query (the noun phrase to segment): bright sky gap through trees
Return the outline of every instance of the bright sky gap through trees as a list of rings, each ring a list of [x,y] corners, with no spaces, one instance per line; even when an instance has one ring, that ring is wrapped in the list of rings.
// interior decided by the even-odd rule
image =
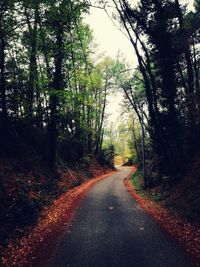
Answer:
[[[93,32],[95,44],[97,44],[97,52],[96,56],[99,54],[104,54],[114,58],[120,53],[124,56],[127,61],[134,69],[137,65],[137,59],[134,53],[133,48],[130,42],[120,31],[117,24],[112,17],[112,10],[108,9],[108,13],[101,9],[93,7],[90,7],[89,13],[86,17],[86,21],[90,26]],[[123,98],[122,94],[118,91],[116,94],[108,97],[108,103],[107,109],[108,115],[108,122],[116,124],[121,113],[121,109],[120,105]],[[181,0],[180,2],[187,5],[187,10],[193,10],[193,0]],[[138,0],[133,0],[132,3],[137,4]]]

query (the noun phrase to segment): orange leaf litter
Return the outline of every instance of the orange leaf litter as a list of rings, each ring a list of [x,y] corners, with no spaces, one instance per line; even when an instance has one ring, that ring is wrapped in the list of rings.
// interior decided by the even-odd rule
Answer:
[[[177,242],[183,247],[185,248],[188,253],[189,253],[200,267],[200,230],[198,226],[193,225],[190,223],[185,221],[176,214],[171,214],[169,210],[160,204],[154,202],[147,198],[144,198],[136,192],[133,185],[131,181],[131,175],[125,179],[125,184],[129,192],[132,196],[140,205],[144,210],[154,218],[156,222],[160,224],[170,235],[174,237]],[[135,170],[136,172],[136,167]]]
[[[101,180],[106,178],[117,171],[113,171],[106,174],[97,177],[85,182],[81,185],[72,189],[61,195],[58,199],[54,201],[52,205],[46,209],[31,233],[27,236],[23,238],[16,244],[10,243],[7,250],[3,252],[3,256],[1,258],[3,267],[44,267],[46,262],[52,254],[63,232],[70,226],[75,213],[77,207],[80,202],[83,198],[87,191],[96,183]]]
[[[47,260],[52,254],[63,232],[67,230],[71,223],[78,205],[86,193],[94,184],[116,172],[113,172],[100,176],[88,181],[77,187],[68,191],[56,200],[54,202],[46,211],[33,230],[28,236],[23,238],[17,245],[10,243],[7,251],[2,255],[2,266],[7,267],[44,267]],[[128,190],[136,201],[142,206],[144,210],[148,213],[166,230],[179,241],[194,258],[198,261],[200,260],[200,229],[184,221],[176,215],[172,216],[168,210],[160,205],[148,199],[144,199],[138,194],[136,192],[130,180],[131,174],[137,169],[133,167],[129,175],[125,180],[125,184]]]

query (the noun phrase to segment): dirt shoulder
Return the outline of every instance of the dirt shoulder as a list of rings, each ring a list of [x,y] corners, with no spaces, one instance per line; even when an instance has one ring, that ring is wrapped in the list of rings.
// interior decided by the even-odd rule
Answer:
[[[127,189],[135,200],[140,204],[142,208],[156,220],[170,235],[174,237],[179,244],[186,249],[186,250],[192,257],[199,267],[200,265],[200,228],[196,225],[194,225],[186,221],[175,213],[172,214],[170,210],[161,203],[155,202],[150,199],[146,196],[139,194],[135,188],[132,182],[132,175],[125,179],[125,184]]]
[[[63,232],[67,230],[70,225],[72,221],[78,205],[83,198],[87,191],[96,183],[101,180],[106,178],[116,171],[114,171],[103,175],[99,176],[87,181],[80,185],[62,194],[58,199],[54,201],[52,205],[45,210],[44,210],[37,223],[30,234],[21,239],[16,242],[10,242],[7,249],[2,253],[2,266],[7,267],[27,267],[38,266],[44,267],[47,260],[53,252]]]

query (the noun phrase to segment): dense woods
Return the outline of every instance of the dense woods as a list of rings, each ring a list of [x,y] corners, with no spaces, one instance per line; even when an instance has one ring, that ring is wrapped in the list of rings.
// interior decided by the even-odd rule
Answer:
[[[199,86],[199,27],[200,23],[199,8],[199,2],[195,0],[195,11],[189,11],[177,1],[140,1],[137,6],[133,6],[130,1],[113,1],[118,14],[118,18],[133,47],[138,59],[138,66],[133,75],[129,75],[129,79],[122,78],[121,84],[128,102],[137,115],[140,123],[145,129],[148,148],[151,152],[151,158],[157,158],[154,162],[152,168],[157,169],[157,174],[162,180],[162,176],[167,176],[174,180],[178,179],[191,159],[199,150]]]
[[[1,36],[1,136],[1,146],[6,152],[13,153],[14,148],[18,150],[15,138],[22,137],[45,157],[51,165],[55,163],[58,154],[66,160],[75,162],[86,154],[98,154],[102,146],[103,124],[105,114],[106,98],[110,85],[112,76],[112,63],[106,58],[103,62],[94,64],[91,59],[92,47],[92,34],[88,26],[83,23],[83,14],[89,9],[85,2],[73,1],[61,1],[57,2],[51,1],[1,1],[1,22],[0,26]]]
[[[167,191],[175,184],[181,181],[192,164],[196,164],[191,179],[196,186],[194,191],[200,192],[200,186],[198,174],[200,166],[200,55],[200,0],[194,0],[194,9],[191,11],[178,0],[141,0],[136,4],[126,0],[95,1],[49,0],[0,0],[0,197],[2,201],[0,207],[3,211],[0,217],[7,226],[6,230],[0,227],[0,246],[6,246],[9,239],[21,235],[20,227],[26,227],[35,223],[42,208],[47,206],[65,190],[65,182],[58,182],[64,171],[66,180],[71,176],[65,173],[68,167],[78,170],[87,170],[90,163],[94,160],[96,164],[113,167],[115,154],[122,157],[123,161],[143,167],[142,173],[144,189],[161,184]],[[130,41],[138,61],[135,71],[123,58],[95,57],[96,48],[93,42],[93,35],[91,29],[84,21],[84,17],[89,11],[91,6],[105,10],[108,14],[113,13],[110,17]],[[117,129],[106,124],[108,95],[118,90],[124,93],[123,112],[128,114],[127,118],[122,120]],[[199,214],[200,201],[195,199],[195,212]],[[81,175],[73,185],[81,184]]]

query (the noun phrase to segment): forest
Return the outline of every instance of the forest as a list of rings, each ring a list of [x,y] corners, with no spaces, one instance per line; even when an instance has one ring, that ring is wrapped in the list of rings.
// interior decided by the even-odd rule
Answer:
[[[119,156],[126,159],[124,163],[137,165],[140,170],[143,190],[159,186],[170,195],[170,190],[180,183],[184,189],[184,204],[187,215],[192,221],[199,221],[200,205],[199,193],[200,189],[199,173],[200,167],[200,24],[200,0],[194,0],[194,7],[191,11],[181,0],[141,0],[137,2],[125,0],[95,1],[48,0],[0,0],[0,184],[0,213],[0,247],[5,248],[10,239],[20,238],[37,220],[42,209],[52,203],[62,193],[72,187],[81,184],[85,178],[95,176],[99,169],[103,173],[114,168],[114,159]],[[97,49],[91,28],[85,21],[85,15],[90,13],[90,8],[98,8],[110,14],[110,18],[129,40],[137,59],[137,68],[133,69],[122,57],[112,58],[95,54]],[[114,94],[115,90],[122,92],[124,97],[122,105],[128,119],[115,129],[108,125],[107,107],[109,94]],[[122,142],[125,138],[128,145],[128,157],[124,156],[124,150]],[[118,137],[113,133],[118,131]]]

